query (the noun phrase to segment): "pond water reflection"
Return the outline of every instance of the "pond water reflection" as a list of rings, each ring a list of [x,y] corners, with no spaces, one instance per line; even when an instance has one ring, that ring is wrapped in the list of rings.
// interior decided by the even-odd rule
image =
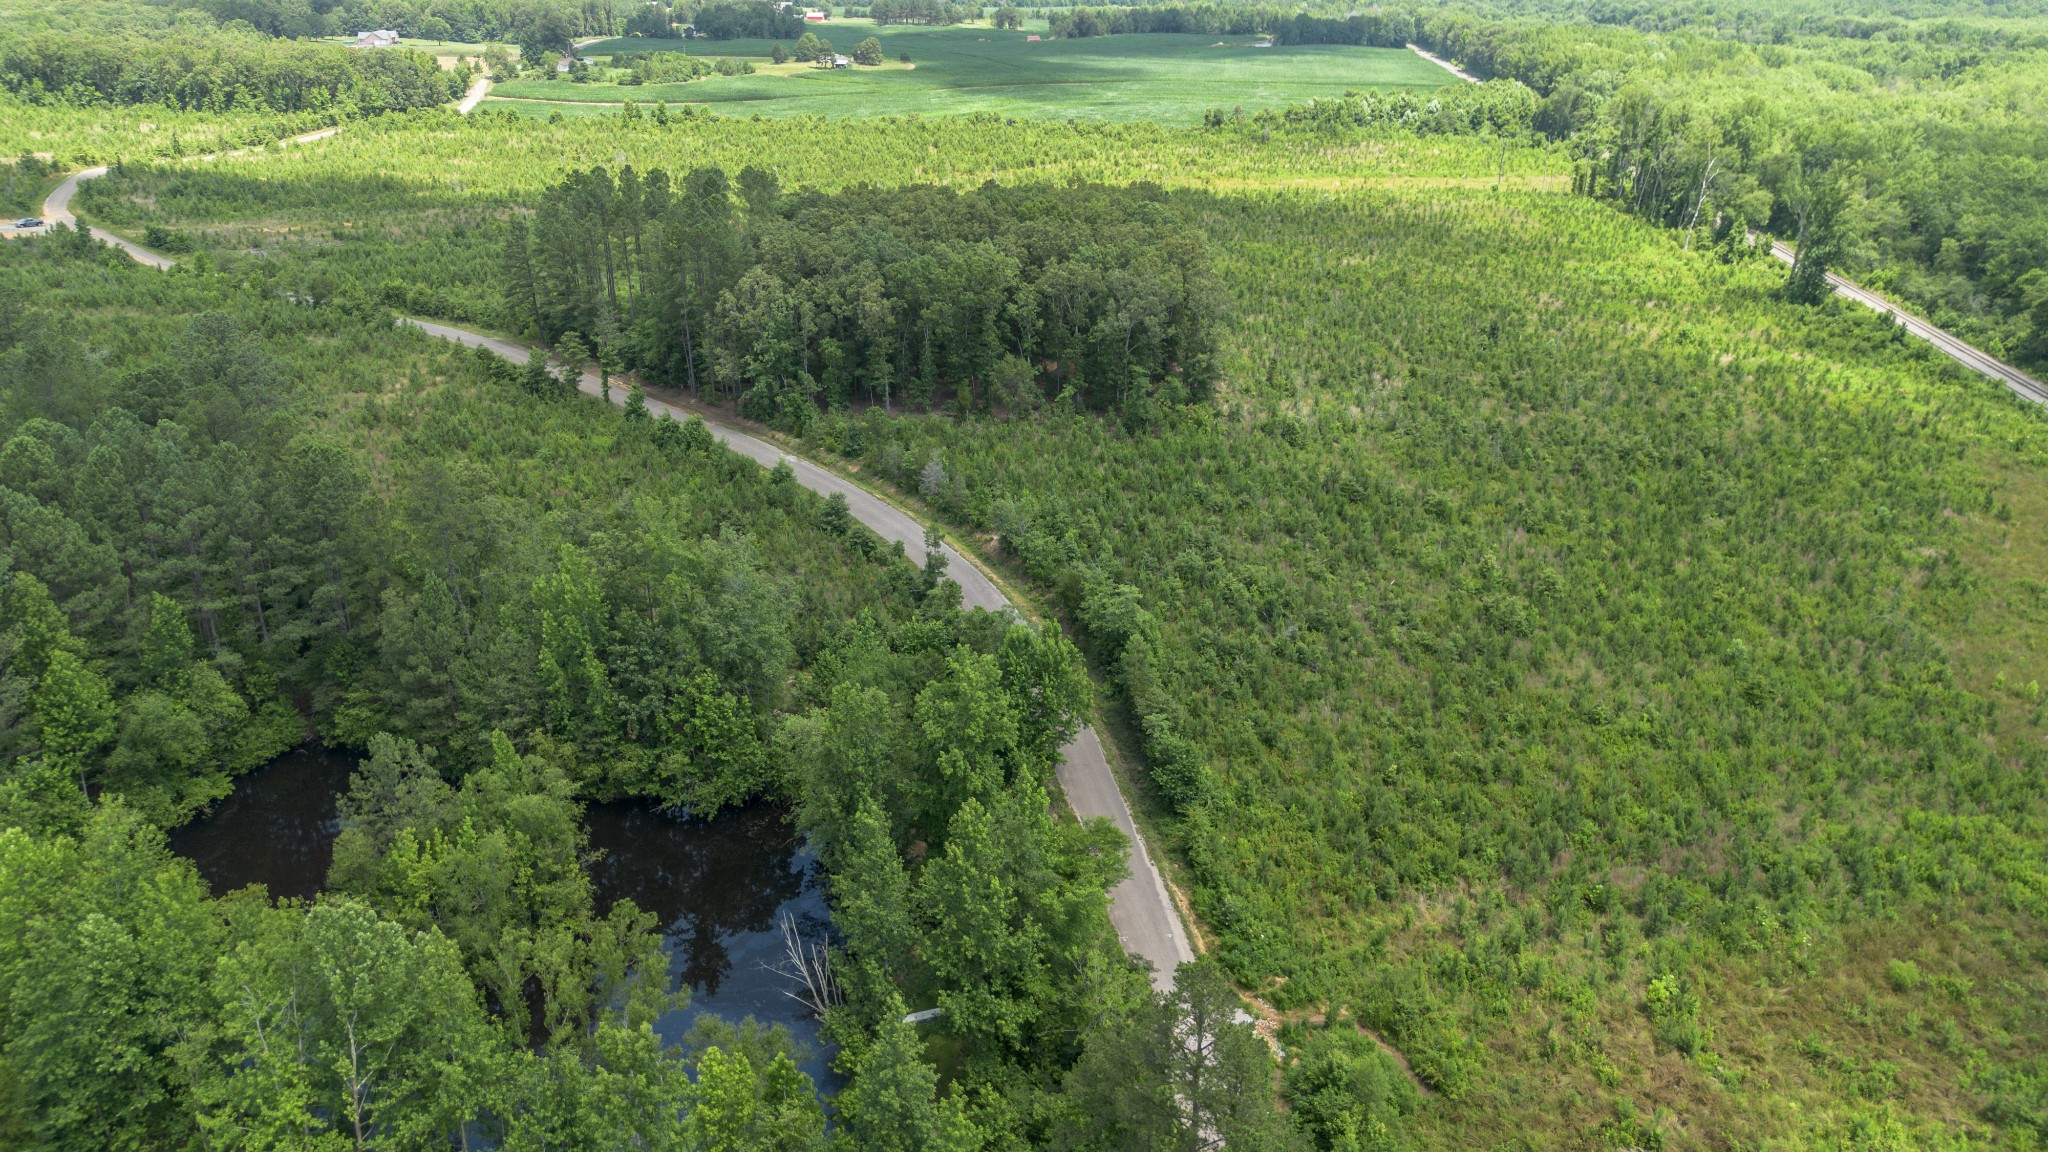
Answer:
[[[324,889],[338,827],[337,801],[355,765],[355,758],[309,745],[289,752],[238,779],[233,793],[206,815],[169,832],[170,849],[192,861],[217,896],[253,884],[265,884],[273,898],[309,898]]]
[[[658,1021],[657,1032],[670,1044],[679,1041],[699,1016],[709,1013],[736,1022],[749,1015],[765,1024],[783,1024],[810,1054],[801,1064],[825,1091],[839,1085],[808,1009],[787,994],[794,984],[771,968],[782,956],[781,917],[794,917],[807,941],[820,938],[830,929],[818,863],[787,821],[787,809],[762,803],[703,820],[666,812],[645,801],[588,805],[585,822],[596,858],[590,869],[600,915],[624,897],[658,917],[670,954],[671,976],[691,987],[690,1005]],[[171,849],[190,859],[217,894],[261,882],[273,897],[311,897],[323,889],[339,824],[335,807],[356,761],[345,754],[309,747],[293,751],[239,779],[233,794],[210,813],[170,833]]]
[[[664,1041],[677,1042],[700,1014],[711,1013],[736,1022],[749,1014],[761,1022],[783,1024],[810,1052],[801,1065],[824,1090],[838,1087],[809,1009],[790,996],[793,980],[771,969],[784,955],[780,918],[793,916],[804,940],[820,939],[830,928],[818,861],[787,821],[786,808],[757,804],[704,821],[663,811],[644,801],[589,805],[585,815],[592,848],[603,853],[591,869],[602,914],[619,898],[629,898],[665,926],[673,976],[691,986],[691,1004],[656,1024]]]

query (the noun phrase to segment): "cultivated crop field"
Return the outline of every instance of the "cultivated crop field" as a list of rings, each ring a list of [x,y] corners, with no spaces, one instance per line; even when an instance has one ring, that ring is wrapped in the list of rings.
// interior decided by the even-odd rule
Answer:
[[[1454,82],[1447,72],[1406,50],[1328,45],[1257,47],[1255,36],[1134,35],[1028,42],[1027,33],[972,25],[940,28],[877,27],[868,21],[840,19],[811,28],[845,54],[870,34],[880,39],[891,68],[820,69],[802,66],[777,74],[709,78],[683,85],[629,86],[527,79],[503,83],[492,95],[525,112],[576,111],[558,103],[616,103],[628,100],[703,103],[725,114],[869,116],[987,112],[1006,116],[1193,123],[1209,108],[1256,110],[1369,89],[1427,91]],[[588,45],[585,55],[600,57],[659,51],[752,58],[766,65],[773,41],[664,41],[619,39]],[[892,66],[907,52],[914,67]]]

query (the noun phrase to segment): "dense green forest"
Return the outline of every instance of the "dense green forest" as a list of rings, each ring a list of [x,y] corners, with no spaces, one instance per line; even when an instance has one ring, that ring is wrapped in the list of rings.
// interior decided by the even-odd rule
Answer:
[[[743,2],[706,4],[693,15],[692,26],[710,39],[795,39],[805,32],[802,12],[778,6],[765,0],[750,0]]]
[[[183,34],[173,38],[129,36],[86,39],[54,32],[31,37],[0,39],[0,86],[27,103],[151,105],[216,113],[246,111],[290,113],[327,110],[339,115],[359,115],[438,106],[459,95],[467,80],[463,73],[442,71],[433,57],[409,51],[354,52],[340,46],[299,44],[253,36]]]
[[[819,393],[803,439],[956,523],[1072,624],[1099,668],[1203,927],[1230,973],[1279,1014],[1300,1125],[1322,1147],[1382,1129],[1393,1144],[1676,1140],[1680,1127],[1820,1147],[1857,1140],[2026,1139],[2038,1126],[2042,1017],[2038,655],[1996,637],[2039,635],[2036,576],[1997,557],[2043,554],[2022,508],[2039,507],[2040,419],[1870,318],[1783,302],[1778,268],[1569,195],[1568,161],[1518,121],[1436,136],[1362,98],[1308,114],[1189,130],[961,121],[797,124],[616,116],[601,124],[394,124],[324,150],[193,171],[135,168],[92,189],[103,218],[186,228],[220,259],[283,287],[323,274],[375,297],[507,327],[505,249],[511,207],[543,204],[553,183],[505,153],[512,140],[576,166],[682,157],[739,168],[774,155],[783,185],[844,188],[902,172],[971,189],[998,172],[1161,181],[1169,214],[1201,237],[1223,293],[1212,398],[1129,414],[1048,405],[1027,415],[934,389],[930,416]],[[398,151],[465,184],[352,180],[368,158]],[[1362,1023],[1400,1051],[1431,1096],[1358,1054],[1346,1031]],[[237,222],[288,213],[310,226],[293,238]],[[462,231],[412,223],[424,207]]]
[[[629,903],[594,907],[579,815],[585,798],[646,794],[706,811],[749,797],[784,796],[822,844],[845,939],[844,1005],[829,1022],[849,1081],[837,1100],[843,1142],[858,1148],[980,1148],[1042,1114],[1087,1134],[1091,1090],[1174,1096],[1187,1057],[1107,1025],[1176,1018],[1114,949],[1102,893],[1123,867],[1116,832],[1051,817],[1044,787],[1090,690],[1060,632],[956,610],[958,594],[777,473],[714,449],[702,426],[626,415],[389,326],[389,314],[361,298],[297,302],[204,270],[161,275],[66,236],[0,250],[6,585],[0,685],[9,767],[0,785],[0,919],[0,1128],[15,1147],[445,1145],[462,1133],[504,1147],[804,1148],[824,1140],[821,1105],[772,1036],[712,1030],[662,1049],[647,1024],[673,998],[651,921]],[[246,892],[212,900],[160,831],[308,728],[369,750],[349,792],[328,895],[274,907]],[[1267,1076],[1256,1041],[1223,1039],[1236,1064],[1203,1061],[1196,1111],[1137,1109],[1128,1121],[1162,1140],[1191,1128],[1282,1131],[1241,1085]],[[898,1019],[908,998],[951,1012],[953,1090],[940,1101],[920,1043]],[[1212,972],[1182,989],[1229,1036],[1228,987]]]
[[[1190,6],[1116,6],[1104,8],[1072,7],[1059,10],[1048,19],[1048,32],[1057,37],[1087,37],[1124,34],[1159,34],[1268,35],[1281,44],[1342,44],[1399,48],[1416,38],[1416,17],[1408,11],[1376,9],[1370,13],[1324,14],[1267,5],[1206,4]]]
[[[12,577],[0,606],[0,731],[6,741],[0,951],[0,1141],[32,1146],[288,1142],[369,1104],[388,1142],[546,1144],[900,1148],[1529,1148],[2035,1149],[2048,1139],[2047,430],[2041,414],[1858,309],[1801,297],[1744,232],[1796,239],[2009,357],[2037,355],[2040,13],[1978,7],[1597,3],[1373,12],[1091,7],[1097,21],[1415,38],[1491,79],[1431,96],[1360,94],[1185,128],[949,118],[766,121],[634,107],[558,123],[427,110],[372,118],[319,145],[191,163],[137,154],[79,197],[93,222],[191,248],[190,268],[155,277],[59,238],[8,248],[0,480]],[[619,795],[716,808],[761,795],[786,801],[827,868],[845,1003],[828,1025],[851,1081],[824,1117],[772,1035],[710,1032],[664,1050],[642,1029],[670,990],[643,914],[598,906],[580,869],[582,803]],[[948,587],[792,483],[712,449],[702,426],[604,410],[539,364],[517,371],[388,327],[393,309],[519,334],[670,398],[724,408],[947,524],[1061,630],[957,612]],[[309,907],[209,898],[158,833],[307,728],[370,753],[351,790],[330,893]],[[1058,814],[1054,750],[1092,710],[1125,759],[1133,804],[1208,953],[1164,999],[1120,958],[1103,907],[1127,845]],[[395,1007],[389,1093],[363,1095],[330,1058],[348,1021],[323,976],[351,956]],[[259,1041],[297,1003],[301,1058],[265,1059]],[[70,107],[36,127],[80,156],[92,125]],[[91,1036],[140,1054],[108,1073]]]
[[[681,178],[626,167],[615,179],[606,169],[572,173],[534,205],[532,226],[515,219],[505,248],[505,315],[550,346],[589,342],[600,360],[705,398],[734,399],[748,416],[799,430],[824,406],[903,403],[929,408],[942,389],[960,407],[1023,413],[1050,404],[1126,411],[1205,398],[1214,378],[1215,289],[1204,246],[1156,190],[1079,186],[1057,189],[984,187],[962,195],[937,187],[783,195],[773,174],[749,166],[734,180],[714,167]]]
[[[609,0],[319,0],[129,0],[133,3],[157,5],[174,13],[203,13],[224,26],[239,21],[273,37],[296,38],[354,34],[367,29],[392,29],[406,38],[471,42],[517,42],[537,23],[560,24],[569,37],[622,35],[643,5]]]
[[[872,0],[865,10],[865,15],[879,24],[920,25],[950,25],[978,19],[983,15],[979,5],[949,3],[945,0]]]

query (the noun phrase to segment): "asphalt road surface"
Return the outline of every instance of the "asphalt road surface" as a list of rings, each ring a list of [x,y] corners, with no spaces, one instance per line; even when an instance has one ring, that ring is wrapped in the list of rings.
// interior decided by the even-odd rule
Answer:
[[[1833,272],[1827,272],[1826,278],[1836,294],[1893,317],[1911,334],[1932,344],[1941,352],[1965,366],[2001,382],[2022,398],[2048,405],[2048,384],[1996,358],[1923,319],[1901,309],[1882,297]],[[1479,78],[1412,43],[1410,49],[1469,82],[1480,83]],[[1773,242],[1772,255],[1789,266],[1795,262],[1796,250],[1782,242]]]
[[[1072,810],[1084,818],[1105,817],[1121,830],[1133,845],[1129,876],[1111,890],[1110,918],[1127,953],[1151,964],[1155,987],[1168,988],[1178,964],[1194,958],[1185,931],[1166,887],[1133,820],[1097,735],[1085,726],[1063,751],[1057,778]],[[785,462],[802,485],[823,495],[843,494],[854,517],[887,541],[899,541],[913,558],[923,553],[924,526],[907,513],[849,480],[744,432],[707,418],[706,425],[723,445],[769,468]],[[942,545],[947,577],[961,586],[964,605],[995,611],[1012,610],[1012,604],[987,576],[948,545]],[[523,345],[443,324],[408,318],[402,321],[428,334],[472,347],[485,347],[514,364],[525,364],[532,353]],[[650,413],[666,412],[679,421],[693,414],[648,397]],[[580,382],[581,391],[598,396],[603,389],[596,372],[586,371]],[[622,406],[627,398],[626,388],[614,386],[611,399]]]
[[[1155,988],[1169,988],[1177,967],[1194,956],[1174,903],[1125,802],[1098,736],[1085,726],[1063,751],[1057,778],[1072,810],[1082,818],[1108,818],[1131,842],[1130,875],[1110,891],[1110,918],[1126,952],[1150,964]],[[799,482],[822,495],[843,494],[854,517],[887,541],[901,542],[911,557],[923,555],[924,526],[903,510],[838,475],[735,428],[707,419],[707,425],[721,443],[767,467],[786,462]],[[960,586],[964,606],[995,611],[1014,610],[1012,603],[985,574],[948,545],[942,544],[947,576]],[[531,355],[524,345],[445,325],[408,318],[404,322],[434,336],[488,349],[515,364],[524,364]],[[74,173],[46,201],[45,219],[77,227],[69,206],[79,183],[105,174],[106,167]],[[126,251],[134,260],[158,268],[170,268],[172,260],[96,227],[91,234]],[[474,108],[488,87],[480,77],[458,107],[464,114]],[[595,372],[584,373],[580,389],[595,396],[603,391]],[[682,420],[691,414],[649,398],[648,407]],[[295,138],[289,143],[308,143],[340,131],[334,127]],[[624,404],[626,389],[617,387],[612,394],[613,403]]]
[[[1836,294],[1891,316],[1913,335],[1928,342],[1959,363],[2003,383],[2020,397],[2048,405],[2048,385],[2028,374],[1965,342],[1933,324],[1894,305],[1883,297],[1860,286],[1833,272],[1827,272],[1826,278]],[[1796,250],[1782,242],[1773,242],[1772,255],[1789,266],[1795,262]]]

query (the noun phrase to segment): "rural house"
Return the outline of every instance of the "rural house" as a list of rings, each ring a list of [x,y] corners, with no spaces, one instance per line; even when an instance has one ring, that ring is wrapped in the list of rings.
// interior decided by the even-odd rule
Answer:
[[[401,40],[399,35],[395,30],[383,29],[379,30],[360,32],[350,47],[357,48],[375,48],[397,46]]]

